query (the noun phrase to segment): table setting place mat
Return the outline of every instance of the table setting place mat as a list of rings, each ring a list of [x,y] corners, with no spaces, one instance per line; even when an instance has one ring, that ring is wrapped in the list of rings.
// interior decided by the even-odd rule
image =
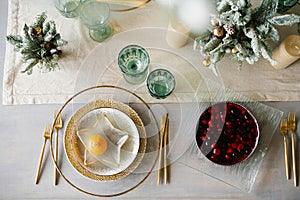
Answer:
[[[203,78],[211,78],[212,74],[207,68],[203,67],[202,62],[203,59],[198,51],[193,50],[193,41],[191,38],[185,47],[177,49],[169,47],[164,40],[166,32],[162,31],[152,34],[151,30],[145,32],[146,36],[141,36],[136,40],[127,40],[127,37],[134,38],[138,32],[133,31],[147,27],[157,27],[165,29],[168,23],[168,12],[163,8],[154,2],[150,2],[146,7],[128,12],[111,12],[112,23],[119,27],[121,33],[117,33],[110,39],[100,44],[90,39],[87,32],[87,28],[82,24],[78,18],[63,18],[55,8],[52,1],[47,1],[43,2],[35,0],[9,0],[7,34],[22,34],[22,29],[25,23],[31,23],[36,15],[46,10],[49,20],[54,20],[63,39],[67,39],[68,43],[63,49],[63,55],[59,62],[60,69],[53,72],[45,73],[41,73],[37,68],[32,75],[27,75],[21,72],[25,66],[21,59],[21,55],[13,51],[13,46],[9,44],[6,45],[6,50],[3,83],[3,105],[33,104],[62,103],[77,91],[79,82],[85,74],[82,74],[83,64],[88,63],[87,58],[91,59],[93,51],[101,48],[119,50],[126,44],[135,43],[145,44],[145,49],[150,48],[163,49],[176,54],[183,59],[187,59],[193,66],[192,70],[198,70],[200,74]],[[276,70],[268,63],[262,59],[254,65],[244,64],[241,70],[237,70],[237,64],[228,58],[224,58],[218,65],[218,71],[219,75],[215,78],[220,80],[225,86],[252,98],[258,101],[298,101],[300,98],[300,85],[299,60],[289,67],[283,70]],[[99,73],[105,71],[116,59],[118,52],[106,51],[102,49],[103,54]],[[281,40],[286,34],[296,32],[296,27],[281,29]],[[118,82],[120,79],[119,73],[118,76],[111,76],[110,82]],[[195,76],[190,78],[190,82],[198,81],[199,77]],[[172,62],[168,63],[171,68],[176,65],[176,59]],[[99,79],[97,82],[89,82],[94,85],[99,83]],[[164,102],[172,102],[171,97]],[[122,45],[116,42],[116,40],[122,41]],[[198,62],[190,61],[190,59],[198,60]],[[159,33],[164,34],[157,38]],[[177,69],[181,68],[177,65]]]

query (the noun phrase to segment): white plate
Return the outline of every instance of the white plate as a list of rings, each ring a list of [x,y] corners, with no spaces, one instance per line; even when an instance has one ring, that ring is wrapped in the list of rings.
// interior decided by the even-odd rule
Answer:
[[[64,144],[67,156],[72,166],[81,174],[89,178],[106,181],[109,180],[114,180],[125,177],[135,169],[139,163],[145,151],[145,147],[146,141],[145,137],[146,135],[142,121],[134,110],[130,107],[122,103],[109,100],[99,100],[85,105],[74,114],[68,123],[65,135]],[[84,159],[85,147],[82,142],[77,136],[76,131],[91,127],[93,126],[99,117],[104,114],[109,118],[109,119],[113,126],[121,130],[128,132],[131,135],[122,147],[120,157],[120,164],[117,166],[109,166],[100,162],[89,165],[84,165]]]

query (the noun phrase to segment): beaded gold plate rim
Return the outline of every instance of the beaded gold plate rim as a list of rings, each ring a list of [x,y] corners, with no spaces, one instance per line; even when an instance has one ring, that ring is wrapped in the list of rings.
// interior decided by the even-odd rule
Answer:
[[[85,194],[97,197],[113,197],[120,196],[127,193],[132,191],[140,186],[150,175],[154,169],[156,165],[158,158],[158,149],[157,149],[153,164],[150,168],[149,170],[141,180],[131,187],[122,191],[109,194],[105,194],[97,193],[90,192],[78,186],[66,177],[61,170],[61,168],[57,163],[54,158],[53,137],[53,131],[52,131],[50,137],[50,152],[52,160],[57,170],[57,171],[60,175],[70,186],[79,191]],[[148,109],[151,115],[155,120],[155,127],[156,127],[158,131],[157,135],[157,139],[159,142],[159,127],[155,116],[149,105],[139,96],[135,93],[128,90],[124,88],[112,85],[97,85],[95,86],[89,87],[78,92],[68,99],[61,107],[58,112],[58,116],[60,115],[63,110],[73,99],[81,94],[90,90],[102,88],[108,88],[121,90],[131,94],[141,101],[144,106]],[[57,117],[56,116],[52,125],[52,130],[55,130],[54,129],[54,125],[57,119]]]
[[[148,0],[144,2],[143,2],[140,4],[136,6],[123,9],[111,9],[111,11],[116,12],[125,12],[130,11],[144,7],[153,0]]]
[[[123,103],[112,100],[96,100],[85,105],[78,110],[76,112],[70,119],[67,126],[64,137],[64,145],[66,154],[68,159],[71,164],[79,173],[88,178],[99,181],[106,181],[117,180],[125,177],[132,172],[140,163],[146,150],[146,135],[145,128],[141,119],[137,113],[129,106]],[[103,175],[95,174],[83,167],[83,161],[80,157],[81,151],[80,153],[79,146],[80,140],[74,132],[74,128],[77,121],[78,121],[85,115],[91,111],[101,108],[110,108],[119,110],[125,114],[134,122],[137,127],[139,134],[139,141],[140,145],[136,156],[132,163],[124,170],[118,173],[110,175]]]

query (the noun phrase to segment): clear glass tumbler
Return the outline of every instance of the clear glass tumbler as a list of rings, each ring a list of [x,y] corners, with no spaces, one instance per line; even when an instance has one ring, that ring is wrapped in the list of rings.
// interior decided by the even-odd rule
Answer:
[[[79,0],[54,0],[54,3],[57,10],[65,17],[69,18],[73,18],[78,16],[78,9],[81,1]]]
[[[128,45],[121,50],[118,56],[118,63],[120,70],[121,70],[126,81],[132,84],[138,84],[143,82],[146,78],[147,77],[150,60],[149,56],[146,50],[142,47],[138,45]]]
[[[159,99],[163,99],[170,95],[173,91],[175,87],[175,79],[171,72],[165,69],[156,69],[150,73],[147,79],[147,87],[150,94],[152,96],[155,98]]]
[[[111,26],[107,23],[110,13],[110,9],[108,4],[107,3],[103,3],[96,0],[85,0],[80,7],[79,12],[80,18],[83,23],[89,28],[89,34],[92,39],[98,42],[102,42],[108,38],[113,35],[113,30]]]

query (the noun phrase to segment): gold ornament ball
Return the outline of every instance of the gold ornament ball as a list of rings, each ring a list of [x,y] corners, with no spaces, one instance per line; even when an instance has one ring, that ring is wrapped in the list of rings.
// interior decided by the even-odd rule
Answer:
[[[36,33],[38,36],[42,35],[42,28],[40,27],[36,27],[35,29]]]
[[[235,54],[239,51],[235,48],[232,48],[231,51],[232,54]]]
[[[211,23],[213,26],[218,26],[219,25],[219,21],[215,19],[213,19],[212,18]]]
[[[206,67],[210,66],[211,62],[209,58],[205,59],[204,58],[203,62],[202,62],[205,67]]]
[[[222,27],[215,27],[213,30],[213,35],[217,37],[223,37],[224,35],[224,28]]]

